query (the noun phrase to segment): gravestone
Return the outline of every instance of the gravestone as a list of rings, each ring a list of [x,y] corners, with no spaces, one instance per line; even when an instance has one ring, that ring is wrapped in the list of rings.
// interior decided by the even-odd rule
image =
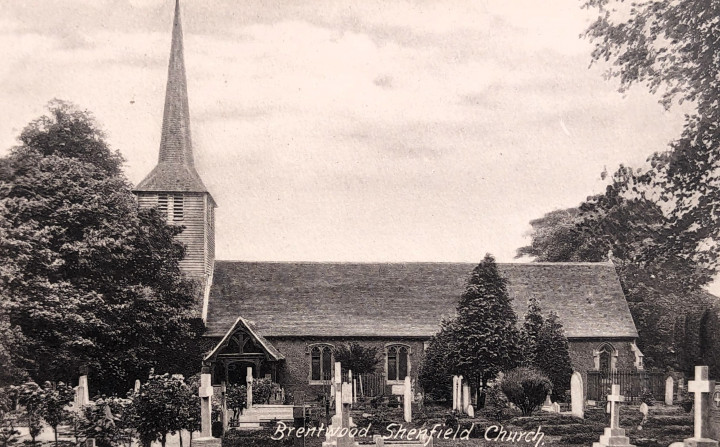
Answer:
[[[640,404],[639,410],[642,415],[643,413],[643,418],[640,424],[641,425],[642,425],[646,422],[648,417],[649,409],[648,405],[644,402]]]
[[[246,380],[246,407],[242,414],[238,418],[238,428],[241,430],[254,430],[260,428],[260,423],[259,416],[253,408],[253,382],[252,367],[247,367]]]
[[[551,412],[552,412],[552,403],[550,394],[548,394],[541,408],[542,411]]]
[[[668,405],[672,405],[673,403],[674,389],[674,380],[672,376],[668,376],[666,379],[665,384],[665,404]]]
[[[76,408],[80,409],[85,406],[89,404],[89,394],[88,379],[86,374],[82,374],[79,378],[78,386],[76,389],[76,393],[75,400]]]
[[[715,390],[712,397],[712,405],[710,405],[710,438],[716,440],[720,440],[720,384],[715,384]]]
[[[470,386],[468,382],[467,382],[463,384],[462,389],[462,413],[467,413],[467,409],[470,404],[471,404],[470,397]]]
[[[219,447],[221,443],[220,439],[212,437],[212,407],[211,402],[213,394],[213,389],[211,381],[211,376],[209,367],[203,367],[201,371],[200,384],[198,392],[200,398],[201,416],[201,432],[199,437],[191,439],[191,447]]]
[[[458,378],[456,391],[457,395],[457,404],[456,411],[461,412],[463,408],[462,393],[463,376],[461,374]]]
[[[573,416],[581,418],[584,418],[584,397],[583,382],[581,374],[576,371],[572,374],[571,381],[571,411]]]
[[[335,397],[335,406],[336,412],[332,419],[332,425],[336,426],[341,424],[342,420],[343,411],[342,398],[342,377],[341,362],[335,362],[334,369]]]
[[[620,385],[616,384],[612,385],[611,393],[608,397],[608,401],[610,404],[611,415],[610,420],[610,427],[606,427],[603,435],[600,436],[599,442],[594,442],[592,447],[606,447],[610,446],[623,447],[635,447],[629,443],[629,438],[625,436],[625,430],[619,427],[619,418],[620,408],[619,403],[624,401],[624,396],[620,395]]]
[[[404,415],[404,419],[406,423],[410,423],[412,420],[412,411],[411,407],[412,403],[412,391],[411,387],[410,376],[405,377],[404,385],[405,389],[404,390],[403,403]]]
[[[134,391],[135,393],[139,392],[141,385],[141,383],[139,379],[136,379],[134,386]]]
[[[688,391],[694,394],[694,437],[683,440],[686,447],[717,447],[719,442],[711,438],[711,419],[710,414],[712,405],[714,405],[713,398],[715,387],[715,382],[708,380],[708,366],[695,366],[695,379],[688,382]]]

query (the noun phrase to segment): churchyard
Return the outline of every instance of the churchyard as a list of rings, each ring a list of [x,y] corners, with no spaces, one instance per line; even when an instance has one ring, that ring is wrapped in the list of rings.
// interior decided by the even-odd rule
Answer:
[[[199,425],[191,436],[187,429],[167,426],[164,447],[201,446],[303,446],[322,447],[387,446],[499,446],[522,445],[567,446],[716,446],[720,428],[720,396],[714,381],[708,380],[708,367],[699,366],[687,384],[668,375],[664,400],[625,401],[620,384],[613,384],[605,401],[587,402],[582,397],[581,379],[574,377],[570,403],[554,403],[548,398],[527,414],[498,393],[487,392],[485,404],[477,409],[469,387],[459,376],[453,376],[453,400],[445,403],[424,401],[407,378],[401,395],[363,399],[351,374],[343,374],[340,363],[336,363],[328,404],[309,402],[280,405],[288,411],[267,415],[268,404],[253,402],[253,385],[261,382],[248,376],[244,407],[237,418],[228,417],[227,405],[215,396],[207,372],[194,382],[196,388],[191,395],[180,377],[156,376],[144,384],[138,383],[122,408],[110,399],[87,400],[87,376],[80,377],[58,430],[59,445],[108,447],[142,445],[144,423],[156,422],[147,414],[173,404],[169,402],[150,402],[147,398],[159,384],[168,399],[180,402],[177,417],[190,419]],[[21,392],[16,403],[22,402],[15,411],[4,413],[4,424],[0,445],[54,445],[54,430],[48,426],[47,412],[41,414],[43,430],[32,441],[28,433],[28,424],[33,426],[32,398]],[[86,423],[92,420],[95,425],[82,431],[67,423],[77,420],[77,415],[84,415]],[[13,420],[19,435],[9,436],[7,420]],[[197,407],[182,410],[182,396]],[[163,445],[155,439],[152,445]]]

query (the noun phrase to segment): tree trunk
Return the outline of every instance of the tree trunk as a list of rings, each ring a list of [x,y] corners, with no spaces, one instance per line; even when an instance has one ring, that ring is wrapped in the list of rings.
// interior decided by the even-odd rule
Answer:
[[[163,433],[161,439],[161,445],[162,447],[166,447],[166,445],[167,433]]]
[[[179,446],[182,447],[183,447],[183,440],[182,433],[182,429],[180,429],[179,431],[178,429],[179,442]]]
[[[53,428],[54,433],[55,447],[58,447],[58,427],[56,426],[54,427]]]

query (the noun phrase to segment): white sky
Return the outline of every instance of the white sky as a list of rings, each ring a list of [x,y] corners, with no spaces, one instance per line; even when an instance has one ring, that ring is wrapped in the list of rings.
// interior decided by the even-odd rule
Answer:
[[[480,261],[487,251],[502,261],[512,261],[516,249],[528,242],[529,221],[554,209],[572,206],[605,188],[599,173],[623,163],[637,166],[681,132],[682,111],[666,112],[641,86],[623,96],[616,91],[617,82],[604,80],[601,67],[589,68],[591,44],[579,37],[593,16],[575,0],[351,1],[333,0],[281,1],[184,0],[182,10],[196,166],[217,202],[217,254],[219,259],[290,261]],[[0,0],[0,46],[3,56],[0,73],[0,155],[15,143],[19,131],[53,98],[67,99],[93,112],[106,131],[110,143],[127,158],[126,173],[137,184],[156,164],[172,21],[173,0]]]

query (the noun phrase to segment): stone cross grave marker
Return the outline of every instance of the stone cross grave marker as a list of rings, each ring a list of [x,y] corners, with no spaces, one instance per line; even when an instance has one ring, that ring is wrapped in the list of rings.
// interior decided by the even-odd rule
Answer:
[[[253,382],[252,367],[247,367],[246,382],[246,407],[248,410],[252,408],[253,404]]]
[[[211,399],[213,395],[213,388],[211,382],[211,375],[209,372],[209,368],[203,368],[201,375],[201,381],[199,389],[199,395],[201,402],[201,438],[208,438],[212,436],[211,426],[212,424],[212,416]]]
[[[606,447],[610,446],[623,447],[634,447],[629,442],[629,438],[625,436],[625,430],[619,427],[619,414],[620,410],[619,403],[624,401],[624,396],[620,395],[620,385],[616,384],[612,384],[611,393],[608,397],[608,402],[610,405],[611,418],[610,419],[610,427],[606,427],[603,435],[600,436],[599,442],[594,442],[592,447]]]
[[[713,447],[718,446],[718,442],[710,438],[710,405],[712,405],[712,394],[715,388],[715,382],[708,379],[708,366],[695,366],[695,379],[688,382],[688,391],[695,394],[694,403],[694,434],[693,438],[689,438],[684,441],[686,446],[694,446]]]
[[[618,403],[624,401],[624,396],[620,395],[620,385],[614,384],[612,386],[611,395],[608,396],[608,402],[610,402],[611,417],[610,424],[610,428],[620,428],[619,423],[619,407]]]
[[[411,385],[410,376],[406,376],[404,382],[403,408],[404,410],[404,419],[406,423],[410,423],[412,419],[412,411],[411,407],[412,399],[412,392]]]

